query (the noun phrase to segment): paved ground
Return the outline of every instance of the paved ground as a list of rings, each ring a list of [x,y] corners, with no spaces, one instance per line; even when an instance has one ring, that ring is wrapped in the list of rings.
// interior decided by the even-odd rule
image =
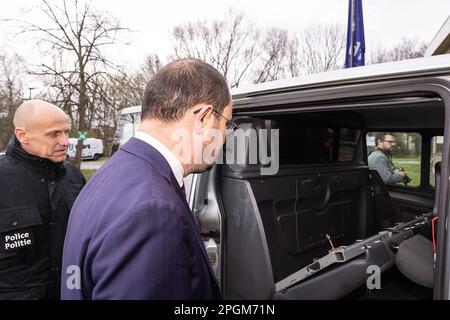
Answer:
[[[98,170],[106,161],[107,160],[103,160],[95,161],[86,160],[81,162],[81,169],[84,170]]]
[[[399,160],[396,162],[403,164],[420,164],[420,161],[418,160]]]

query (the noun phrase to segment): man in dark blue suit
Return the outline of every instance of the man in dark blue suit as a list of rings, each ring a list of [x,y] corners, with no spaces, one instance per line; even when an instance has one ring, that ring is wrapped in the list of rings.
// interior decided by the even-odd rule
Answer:
[[[176,60],[162,68],[147,84],[142,107],[141,122],[138,133],[123,146],[90,180],[77,199],[72,209],[64,246],[62,277],[62,299],[220,299],[220,292],[194,217],[188,206],[184,193],[183,176],[208,170],[221,148],[227,132],[233,125],[229,120],[232,115],[230,93],[225,79],[217,70],[202,61],[194,59]]]

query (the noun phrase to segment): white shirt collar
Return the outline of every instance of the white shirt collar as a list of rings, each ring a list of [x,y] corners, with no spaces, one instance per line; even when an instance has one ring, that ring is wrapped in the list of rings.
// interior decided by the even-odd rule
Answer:
[[[180,187],[184,186],[183,185],[184,170],[182,164],[174,154],[161,142],[154,137],[148,134],[141,131],[138,131],[134,137],[143,141],[154,147],[157,151],[161,153],[168,163]]]

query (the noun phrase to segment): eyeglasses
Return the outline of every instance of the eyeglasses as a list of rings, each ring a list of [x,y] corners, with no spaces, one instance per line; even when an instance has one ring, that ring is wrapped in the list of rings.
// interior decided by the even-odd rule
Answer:
[[[226,135],[229,135],[233,133],[237,128],[237,124],[232,121],[229,119],[225,117],[220,113],[214,109],[212,109],[213,111],[214,112],[227,121],[226,126]],[[199,109],[194,111],[194,114],[198,114],[202,109]]]

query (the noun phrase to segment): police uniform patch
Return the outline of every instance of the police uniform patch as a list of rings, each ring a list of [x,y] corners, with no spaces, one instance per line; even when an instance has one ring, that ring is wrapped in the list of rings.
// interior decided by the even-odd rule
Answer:
[[[0,249],[3,253],[7,253],[18,250],[30,247],[34,245],[33,235],[31,229],[27,230],[13,231],[7,233],[3,233],[0,237]]]

